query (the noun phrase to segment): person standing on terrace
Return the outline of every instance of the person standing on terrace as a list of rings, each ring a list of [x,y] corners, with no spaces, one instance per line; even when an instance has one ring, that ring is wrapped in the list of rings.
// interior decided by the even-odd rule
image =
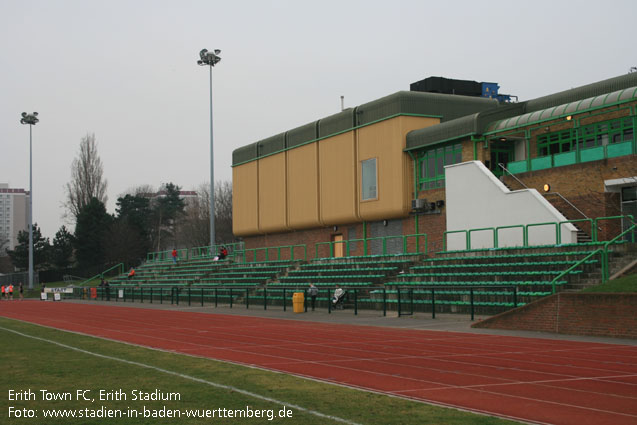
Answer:
[[[175,264],[177,263],[178,255],[177,250],[174,248],[173,247],[172,254],[173,264]]]

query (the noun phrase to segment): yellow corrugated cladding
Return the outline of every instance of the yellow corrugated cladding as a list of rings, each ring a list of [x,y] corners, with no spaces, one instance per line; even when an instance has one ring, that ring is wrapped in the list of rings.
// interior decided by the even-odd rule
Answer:
[[[405,116],[401,116],[359,129],[358,144],[357,179],[361,182],[361,161],[373,158],[377,158],[377,199],[362,201],[361,188],[359,183],[357,189],[357,198],[360,202],[359,213],[361,219],[367,221],[403,217],[410,212],[413,189],[413,175],[412,162],[409,156],[402,151],[406,145],[406,135],[409,131],[437,124],[440,120],[433,118],[425,118]]]
[[[318,169],[318,143],[311,144],[292,149],[287,152],[288,192],[288,209],[289,227],[293,229],[297,229],[317,227],[321,225],[319,216]]]
[[[438,124],[438,118],[398,116],[302,146],[297,147],[233,167],[233,230],[236,236],[243,236],[349,223],[403,217],[409,213],[414,182],[412,162],[408,154],[402,152],[406,145],[406,135],[409,131]],[[377,199],[361,201],[361,161],[372,158],[377,158]]]
[[[245,236],[259,233],[258,222],[258,210],[257,206],[258,196],[258,161],[253,161],[233,168],[233,233],[237,236]]]
[[[358,221],[357,203],[355,131],[348,132],[319,141],[320,216],[322,222],[326,225]]]
[[[286,166],[286,152],[273,155],[258,160],[259,191],[259,200],[258,204],[259,218],[259,231],[262,233],[270,233],[282,231],[287,229],[287,189]]]

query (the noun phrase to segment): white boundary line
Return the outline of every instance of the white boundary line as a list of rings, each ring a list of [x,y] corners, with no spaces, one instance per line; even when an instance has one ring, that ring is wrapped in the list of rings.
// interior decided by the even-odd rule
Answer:
[[[175,376],[221,389],[228,390],[256,399],[292,408],[314,416],[350,425],[361,425],[361,424],[335,416],[324,414],[314,410],[305,408],[301,406],[285,402],[272,398],[244,390],[239,388],[218,383],[187,375],[150,365],[120,358],[110,356],[92,352],[51,340],[27,334],[0,326],[0,329],[9,332],[25,337],[55,345],[64,348],[97,357],[115,361],[157,371],[166,374]]]
[[[340,382],[324,379],[320,379],[310,376],[297,373],[292,373],[266,367],[258,366],[240,362],[195,355],[184,352],[173,351],[160,348],[146,346],[129,342],[65,329],[61,329],[50,326],[4,316],[0,316],[6,319],[15,321],[56,331],[78,335],[85,337],[98,339],[107,341],[175,355],[180,355],[222,363],[230,364],[257,370],[286,375],[293,376],[315,382],[325,384],[346,388],[353,389],[398,399],[407,400],[428,405],[447,408],[462,412],[471,413],[483,416],[513,420],[521,423],[533,425],[550,425],[552,424],[504,414],[497,414],[493,412],[478,409],[466,408],[448,403],[422,399],[396,393],[385,392],[372,389],[351,384],[344,384]],[[6,330],[11,332],[20,333],[0,326],[0,330]],[[54,341],[50,341],[55,344],[64,345]],[[351,424],[358,425],[362,425],[352,422]],[[170,374],[175,372],[168,371]]]

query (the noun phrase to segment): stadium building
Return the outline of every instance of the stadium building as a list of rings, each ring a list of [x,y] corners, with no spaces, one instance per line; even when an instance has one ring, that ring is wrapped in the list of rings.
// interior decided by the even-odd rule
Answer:
[[[637,73],[632,73],[523,102],[511,102],[511,96],[498,94],[498,84],[431,78],[412,84],[411,90],[395,93],[236,149],[233,153],[233,233],[244,240],[246,249],[306,244],[309,257],[368,255],[408,251],[433,253],[446,250],[524,245],[561,244],[610,239],[631,221],[619,216],[637,215],[637,172],[635,128],[637,121]],[[594,221],[598,217],[618,217]]]

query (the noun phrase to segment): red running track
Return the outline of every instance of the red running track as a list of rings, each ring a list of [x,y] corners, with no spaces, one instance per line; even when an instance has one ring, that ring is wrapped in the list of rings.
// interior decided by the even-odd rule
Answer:
[[[125,307],[28,301],[0,303],[0,315],[33,323],[166,350],[234,362],[424,401],[457,407],[530,422],[569,425],[606,425],[637,424],[637,347],[633,346],[488,335],[335,324]]]

